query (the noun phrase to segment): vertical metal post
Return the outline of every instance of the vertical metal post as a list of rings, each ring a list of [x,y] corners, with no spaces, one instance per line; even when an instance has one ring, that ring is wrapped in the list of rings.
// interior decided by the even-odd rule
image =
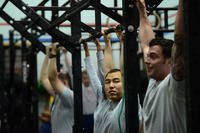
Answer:
[[[38,121],[38,98],[36,90],[37,84],[37,61],[35,49],[36,44],[32,44],[28,49],[30,51],[29,54],[27,54],[27,73],[27,82],[26,86],[27,92],[27,103],[28,101],[27,110],[27,116],[30,123],[29,127],[31,128],[31,133],[37,133],[39,132]]]
[[[31,96],[32,106],[31,111],[32,115],[31,117],[33,120],[33,128],[36,130],[34,130],[35,132],[33,133],[39,133],[39,126],[38,121],[39,123],[38,116],[38,99],[39,101],[38,97],[37,90],[36,91],[38,81],[37,80],[37,55],[36,50],[34,47],[32,55],[33,63],[32,62],[33,68],[33,74],[34,72],[33,77],[34,75],[33,79],[32,88],[30,88],[32,92],[31,94],[32,98]],[[36,46],[36,44],[31,44],[34,45]]]
[[[75,43],[74,45],[76,49],[72,52],[72,65],[73,77],[73,81],[74,99],[74,120],[73,133],[81,133],[83,132],[82,115],[82,79],[81,61],[81,45],[78,43]],[[72,18],[71,25],[71,29],[72,35],[77,42],[80,38],[81,37],[80,20],[80,12],[77,12]],[[75,4],[75,0],[72,0],[71,5]]]
[[[96,30],[99,32],[101,32],[102,29],[101,24],[102,24],[101,19],[101,12],[97,10],[95,10],[95,18]],[[101,2],[101,0],[96,0],[99,2]]]
[[[184,8],[184,26],[186,35],[184,39],[185,39],[185,48],[186,56],[185,60],[186,83],[186,95],[187,115],[187,133],[193,133],[199,130],[199,124],[198,124],[200,117],[200,101],[199,103],[200,97],[199,81],[200,65],[200,59],[199,61],[200,54],[199,50],[200,48],[198,44],[199,44],[200,40],[200,31],[198,27],[199,27],[200,19],[196,19],[200,17],[200,1],[196,0],[196,1],[187,0],[183,0]]]
[[[15,53],[14,38],[14,31],[9,31],[9,53],[10,61],[9,65],[10,71],[9,76],[10,88],[12,86],[14,78],[12,77],[14,77],[14,73],[15,61]]]
[[[124,77],[125,97],[125,105],[126,129],[126,133],[137,133],[139,128],[138,111],[138,102],[137,95],[139,87],[139,60],[137,56],[138,44],[136,37],[137,39],[137,29],[139,24],[138,23],[138,13],[137,8],[135,4],[132,0],[123,0],[123,14],[124,26],[126,27],[125,31],[125,35],[124,54]]]
[[[22,75],[23,81],[26,85],[27,81],[27,73],[28,75],[27,68],[27,59],[26,55],[27,57],[26,52],[27,50],[26,45],[25,38],[22,37],[21,40],[22,44],[21,49],[21,55],[22,69]]]
[[[116,0],[114,0],[114,7],[118,7],[118,1]],[[119,11],[115,10],[116,13]]]
[[[58,11],[56,10],[52,10],[52,17],[51,18],[52,22],[58,18]],[[57,69],[59,73],[61,67],[60,62],[60,53],[57,53],[57,58],[56,56],[57,60]],[[52,8],[54,6],[58,6],[58,0],[52,0]],[[57,40],[56,39],[52,37],[52,43],[56,42]],[[55,27],[58,28],[59,28],[59,26]]]
[[[72,55],[72,61],[73,69],[72,67],[73,73],[73,79],[74,85],[73,83],[74,97],[74,120],[73,133],[82,133],[83,129],[82,118],[82,111],[83,113],[82,108],[82,80],[81,75],[82,77],[81,68],[81,49],[78,45],[77,47],[77,51],[73,52]]]
[[[3,37],[4,36],[0,35],[0,74],[1,72],[0,81],[0,101],[1,99],[0,104],[0,124],[1,122],[0,127],[0,132],[6,132],[5,129],[5,124],[8,122],[4,121],[8,119],[7,118],[6,119],[7,115],[5,107],[8,106],[3,103],[6,103],[7,105],[6,101],[5,94],[8,95],[5,93],[6,91],[4,84],[4,73],[5,75],[4,68],[4,54],[3,41]]]
[[[4,36],[0,35],[0,74],[1,72],[0,81],[0,92],[3,92],[4,86],[4,78],[5,74],[4,69],[5,65],[4,64],[4,52],[3,41],[3,37]]]

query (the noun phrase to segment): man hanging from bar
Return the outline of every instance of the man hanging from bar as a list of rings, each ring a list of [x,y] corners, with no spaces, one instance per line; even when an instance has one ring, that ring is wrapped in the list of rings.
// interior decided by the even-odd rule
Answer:
[[[93,88],[97,97],[98,106],[94,114],[94,132],[97,133],[103,133],[107,132],[112,133],[118,133],[125,132],[125,112],[124,103],[123,92],[122,77],[121,70],[116,68],[114,68],[112,57],[111,45],[109,45],[110,41],[104,33],[104,37],[106,45],[108,45],[107,48],[110,48],[108,52],[104,51],[104,56],[98,41],[98,40],[95,39],[95,43],[97,47],[97,54],[98,66],[102,68],[97,68],[102,71],[101,72],[101,78],[103,77],[104,82],[101,82],[101,81],[93,65],[91,60],[89,50],[86,42],[83,42],[83,46],[85,51],[85,56],[86,56],[85,60],[86,68],[88,72],[91,82]],[[105,61],[107,61],[107,67],[110,67],[106,69],[105,70],[103,63]],[[109,56],[109,60],[106,60],[108,56]],[[105,55],[105,60],[104,58]],[[103,70],[103,75],[102,73]]]
[[[41,72],[41,79],[44,86],[48,93],[52,95],[54,97],[54,101],[52,105],[51,112],[51,123],[52,133],[72,133],[72,127],[74,124],[74,103],[73,92],[71,86],[71,80],[69,74],[59,73],[58,74],[56,62],[57,51],[58,53],[57,43],[54,43],[46,48],[46,55],[43,64]]]
[[[184,70],[184,40],[183,17],[183,0],[179,0],[179,4],[176,18],[175,23],[175,34],[174,41],[169,39],[155,37],[155,36],[150,23],[146,12],[146,8],[144,0],[139,0],[136,2],[139,12],[140,19],[139,34],[139,38],[140,44],[143,50],[144,58],[146,66],[147,74],[150,79],[146,94],[144,99],[143,106],[142,114],[143,122],[142,120],[143,125],[142,130],[144,130],[144,133],[186,133],[186,112],[185,93]]]

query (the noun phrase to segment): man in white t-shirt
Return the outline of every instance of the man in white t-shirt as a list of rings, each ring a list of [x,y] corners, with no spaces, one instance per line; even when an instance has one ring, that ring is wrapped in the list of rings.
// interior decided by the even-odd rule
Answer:
[[[148,77],[150,78],[149,83],[143,104],[142,119],[143,117],[143,127],[144,133],[186,133],[186,109],[185,96],[184,73],[184,54],[183,50],[184,48],[183,37],[184,37],[182,8],[182,0],[179,1],[179,5],[177,15],[175,22],[175,44],[173,40],[155,37],[150,23],[148,18],[145,5],[144,0],[139,0],[136,3],[139,11],[140,21],[139,32],[139,36],[140,44],[143,50],[144,58],[145,63]]]
[[[57,52],[57,48],[56,44],[52,44],[46,48],[46,54],[45,58],[43,62],[41,73],[41,81],[48,93],[54,97],[54,101],[51,110],[51,125],[52,133],[72,133],[72,127],[74,124],[74,103],[73,92],[70,87],[71,87],[71,82],[69,74],[59,73],[57,72],[56,57]]]
[[[88,48],[87,43],[83,43],[84,48],[86,57],[85,60],[86,67],[90,80],[93,89],[97,98],[97,107],[94,113],[94,133],[125,133],[125,104],[123,96],[122,77],[120,69],[110,69],[105,76],[105,79],[103,75],[103,78],[104,82],[101,82],[100,78],[98,74],[95,69],[90,57]],[[98,58],[98,64],[100,61],[100,59],[103,60],[103,57]],[[98,56],[104,56],[102,54]],[[99,64],[101,67],[103,66]]]

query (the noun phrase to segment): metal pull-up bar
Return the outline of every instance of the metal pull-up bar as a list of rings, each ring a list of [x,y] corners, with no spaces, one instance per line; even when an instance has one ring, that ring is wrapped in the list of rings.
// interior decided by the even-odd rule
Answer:
[[[117,25],[116,27],[112,27],[107,29],[107,30],[104,31],[105,34],[109,34],[117,31],[121,31],[125,30],[125,27],[121,25]],[[80,40],[79,44],[80,43],[82,43],[91,41],[95,39],[95,38],[99,38],[104,35],[102,34],[104,33],[98,32],[96,34],[89,37],[85,39]]]

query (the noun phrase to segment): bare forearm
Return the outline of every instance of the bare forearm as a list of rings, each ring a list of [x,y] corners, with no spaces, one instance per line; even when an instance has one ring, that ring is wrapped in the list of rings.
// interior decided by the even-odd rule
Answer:
[[[48,55],[46,55],[43,62],[41,72],[40,79],[44,87],[49,94],[54,95],[53,89],[50,83],[48,78],[48,74],[49,60]]]
[[[183,21],[184,23],[183,14],[183,0],[179,0],[179,3],[177,12],[175,22],[175,36],[179,36],[183,37],[185,36],[184,32],[185,34],[184,29],[184,25]]]
[[[47,70],[49,63],[49,59],[47,55],[46,54],[42,65],[42,66],[40,78],[41,80],[46,79],[48,79],[48,68]]]
[[[106,41],[105,44],[106,42],[106,46],[104,50],[104,64],[105,62],[104,67],[104,71],[106,74],[109,70],[114,68],[114,65],[112,53],[112,49],[110,41]]]
[[[139,39],[142,50],[143,50],[144,58],[146,57],[149,47],[149,43],[154,37],[155,39],[155,35],[152,28],[151,24],[149,20],[146,12],[146,8],[145,3],[141,2],[138,2],[137,5],[139,12],[140,19],[139,32]]]
[[[58,75],[56,63],[56,58],[52,58],[50,62],[49,73],[48,71],[49,76],[49,80],[52,86],[56,91],[57,92],[59,93],[57,94],[61,94],[64,90],[65,86],[64,83],[62,83],[60,79],[59,80]]]
[[[87,42],[83,42],[83,46],[85,53],[86,58],[87,57],[90,56],[89,50]]]
[[[185,34],[184,30],[183,21],[184,23],[183,18],[183,5],[182,0],[179,0],[179,4],[176,18],[175,23],[175,44],[173,48],[172,55],[173,53],[173,65],[172,69],[173,77],[177,80],[182,80],[184,76],[184,35],[185,37],[184,32]]]
[[[123,69],[124,71],[124,46],[122,42],[120,42],[120,69],[123,77],[123,71],[124,73]]]
[[[94,41],[95,44],[97,49],[97,53],[99,51],[103,51],[102,50],[101,46],[98,39],[97,37]]]
[[[73,77],[72,72],[72,66],[71,57],[70,59],[67,53],[63,53],[65,54],[65,63],[67,68],[68,74],[69,72],[71,79]]]
[[[151,25],[148,23],[144,23],[142,24],[141,24],[139,28],[140,28],[139,31],[139,42],[143,52],[144,56],[145,57],[146,57],[149,49],[149,43],[154,37],[155,39],[154,33],[151,31],[153,31]]]
[[[57,71],[56,60],[56,56],[55,58],[51,58],[51,60],[49,66],[49,72],[48,70],[49,77],[50,79],[55,80],[57,77]]]

